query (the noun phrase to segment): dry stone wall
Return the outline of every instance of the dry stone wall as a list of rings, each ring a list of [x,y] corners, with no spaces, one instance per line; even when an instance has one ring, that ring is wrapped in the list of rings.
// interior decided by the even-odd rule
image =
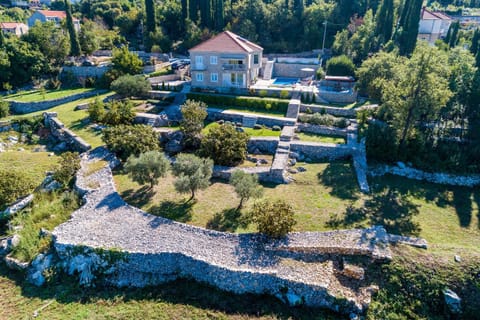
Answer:
[[[83,152],[90,150],[91,146],[87,142],[77,135],[72,131],[65,127],[63,123],[57,118],[57,114],[54,112],[46,112],[43,114],[44,118],[44,122],[45,126],[49,128],[52,135],[64,142],[68,144],[70,148],[76,151]]]

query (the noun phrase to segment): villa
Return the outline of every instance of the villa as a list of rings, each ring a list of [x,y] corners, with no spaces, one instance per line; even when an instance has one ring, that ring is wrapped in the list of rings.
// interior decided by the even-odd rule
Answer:
[[[441,39],[445,37],[452,21],[452,19],[444,13],[431,11],[423,7],[421,13],[421,17],[419,26],[418,39],[428,41],[432,46],[437,39]]]
[[[66,18],[66,12],[64,11],[42,10],[38,10],[29,18],[28,19],[28,26],[30,27],[34,26],[37,21],[39,21],[42,23],[49,21],[52,21],[58,26],[62,20]],[[73,22],[75,30],[78,32],[80,31],[80,22],[77,18],[73,18]]]
[[[255,82],[259,75],[262,59],[263,48],[229,31],[225,31],[189,50],[191,59],[192,87],[202,88],[206,89],[223,87],[224,88],[248,88]]]
[[[13,22],[0,22],[0,28],[3,33],[8,33],[13,34],[19,37],[23,35],[28,33],[28,26],[23,23]]]

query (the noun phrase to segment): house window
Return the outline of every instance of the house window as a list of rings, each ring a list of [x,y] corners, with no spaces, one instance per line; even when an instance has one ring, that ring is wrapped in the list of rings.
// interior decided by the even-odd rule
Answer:
[[[218,82],[218,73],[211,73],[211,82]]]
[[[253,58],[254,61],[253,62],[254,64],[258,64],[259,62],[259,55],[257,54],[255,54]]]
[[[195,59],[195,63],[198,65],[203,65],[203,56],[196,56]]]
[[[210,56],[210,64],[215,65],[216,65],[218,60],[217,57],[218,56]]]
[[[203,82],[203,73],[197,73],[196,76],[196,80],[199,82]]]

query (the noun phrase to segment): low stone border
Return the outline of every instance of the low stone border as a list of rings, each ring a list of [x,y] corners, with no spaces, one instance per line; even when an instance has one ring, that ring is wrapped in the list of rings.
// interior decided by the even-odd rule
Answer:
[[[388,174],[396,175],[416,180],[423,180],[434,183],[456,186],[474,187],[480,185],[480,175],[475,175],[465,176],[443,173],[431,173],[420,170],[401,164],[400,166],[380,165],[370,168],[368,174],[373,177]]]
[[[86,141],[79,137],[72,131],[65,127],[63,123],[57,118],[57,113],[53,112],[45,112],[43,114],[45,126],[49,128],[52,135],[59,139],[59,140],[67,143],[72,149],[77,151],[84,152],[90,150],[91,146]]]

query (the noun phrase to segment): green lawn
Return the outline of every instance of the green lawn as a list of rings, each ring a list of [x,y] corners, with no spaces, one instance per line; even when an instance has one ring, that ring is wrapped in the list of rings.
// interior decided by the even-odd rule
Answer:
[[[91,88],[77,88],[75,89],[67,89],[47,90],[43,92],[39,90],[36,90],[21,92],[11,95],[5,97],[5,99],[11,100],[19,102],[35,102],[39,101],[52,100],[60,98],[89,91],[96,90]]]
[[[83,122],[88,116],[88,112],[85,110],[74,111],[75,107],[80,104],[94,101],[96,98],[103,99],[112,94],[113,93],[107,93],[98,96],[79,100],[57,106],[47,110],[32,113],[25,115],[21,115],[11,116],[6,119],[15,119],[40,115],[45,111],[52,112],[57,112],[59,118],[64,124],[68,128],[75,132],[79,136],[89,143],[94,148],[103,144],[100,132],[94,130],[89,127],[89,124]]]
[[[265,128],[259,129],[257,129],[242,127],[243,130],[251,136],[254,137],[278,137],[281,135],[281,131],[274,131],[270,129]],[[203,130],[202,131],[203,135],[204,134],[208,133],[211,129],[212,128],[217,127],[220,125],[219,124],[215,122],[210,122],[212,123],[207,124]]]
[[[315,142],[328,143],[341,144],[345,144],[346,142],[344,137],[338,136],[332,136],[322,135],[310,133],[299,132],[295,134],[299,139],[301,141]]]

